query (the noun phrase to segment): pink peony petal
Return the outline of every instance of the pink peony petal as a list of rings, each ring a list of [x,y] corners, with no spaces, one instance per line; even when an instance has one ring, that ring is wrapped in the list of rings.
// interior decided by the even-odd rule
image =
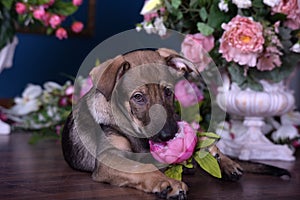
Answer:
[[[197,142],[197,137],[196,132],[188,123],[181,121],[182,122],[178,122],[179,130],[178,136],[169,141],[164,144],[154,143],[153,141],[149,141],[150,147],[150,151],[153,157],[158,161],[162,163],[172,164],[173,163],[180,163],[190,158],[192,155]]]

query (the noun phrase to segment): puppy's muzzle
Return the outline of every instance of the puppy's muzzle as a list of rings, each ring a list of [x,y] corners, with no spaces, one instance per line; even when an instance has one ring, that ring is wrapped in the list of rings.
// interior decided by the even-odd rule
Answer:
[[[176,121],[174,120],[170,121],[167,121],[162,129],[156,135],[151,138],[152,141],[157,142],[166,142],[174,138],[176,134],[178,131],[178,126]]]

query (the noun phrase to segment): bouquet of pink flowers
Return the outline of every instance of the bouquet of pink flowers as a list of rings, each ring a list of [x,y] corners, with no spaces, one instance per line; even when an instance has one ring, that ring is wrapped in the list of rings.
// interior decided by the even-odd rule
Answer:
[[[6,0],[0,2],[0,50],[7,44],[11,42],[15,34],[16,30],[16,26],[22,27],[23,26],[30,27],[38,25],[46,27],[46,34],[55,34],[58,39],[63,39],[68,37],[67,29],[63,28],[62,24],[67,18],[75,13],[83,1],[81,0],[64,1],[62,0],[38,0],[40,1],[32,0]],[[80,32],[83,28],[83,23],[75,20],[71,26],[71,30],[76,33]]]
[[[249,88],[259,91],[263,89],[259,81],[262,79],[274,82],[278,82],[288,77],[295,68],[300,59],[300,19],[300,1],[294,0],[213,0],[204,1],[190,0],[146,0],[141,13],[144,17],[144,21],[137,25],[138,30],[144,29],[148,33],[154,33],[163,36],[168,34],[167,29],[172,29],[180,32],[186,35],[182,45],[182,51],[183,55],[198,65],[199,71],[205,70],[210,63],[214,62],[220,69],[228,73],[232,81],[237,83],[242,89]]]

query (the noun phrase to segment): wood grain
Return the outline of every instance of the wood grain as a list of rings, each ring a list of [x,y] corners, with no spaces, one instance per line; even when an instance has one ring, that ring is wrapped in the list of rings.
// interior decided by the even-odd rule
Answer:
[[[105,184],[93,182],[89,173],[78,172],[70,169],[64,160],[62,155],[60,142],[52,140],[42,141],[35,145],[27,144],[30,137],[30,133],[14,133],[8,136],[0,136],[0,200],[10,199],[17,200],[29,199],[68,199],[72,200],[81,199],[106,199],[115,200],[119,199],[136,200],[148,200],[156,199],[154,195],[145,193],[131,188],[120,188]],[[228,182],[219,180],[211,177],[202,171],[198,170],[195,175],[185,175],[184,180],[190,187],[188,196],[189,200],[198,199],[220,199],[224,200],[241,199],[299,199],[300,195],[300,155],[298,151],[298,159],[294,162],[270,162],[271,164],[289,169],[292,174],[292,179],[287,181],[277,177],[249,174],[245,174],[239,182]]]

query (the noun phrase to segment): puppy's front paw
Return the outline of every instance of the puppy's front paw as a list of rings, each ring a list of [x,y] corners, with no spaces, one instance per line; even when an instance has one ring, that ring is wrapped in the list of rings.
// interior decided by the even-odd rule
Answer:
[[[243,173],[243,168],[237,163],[233,161],[229,158],[227,157],[223,157],[220,162],[220,166],[222,171],[222,176],[224,180],[236,181],[240,179],[242,177]]]
[[[172,199],[183,200],[187,199],[186,192],[187,194],[188,189],[187,185],[183,182],[172,179],[167,179],[157,183],[156,187],[154,189],[155,193],[159,198],[166,199]]]

